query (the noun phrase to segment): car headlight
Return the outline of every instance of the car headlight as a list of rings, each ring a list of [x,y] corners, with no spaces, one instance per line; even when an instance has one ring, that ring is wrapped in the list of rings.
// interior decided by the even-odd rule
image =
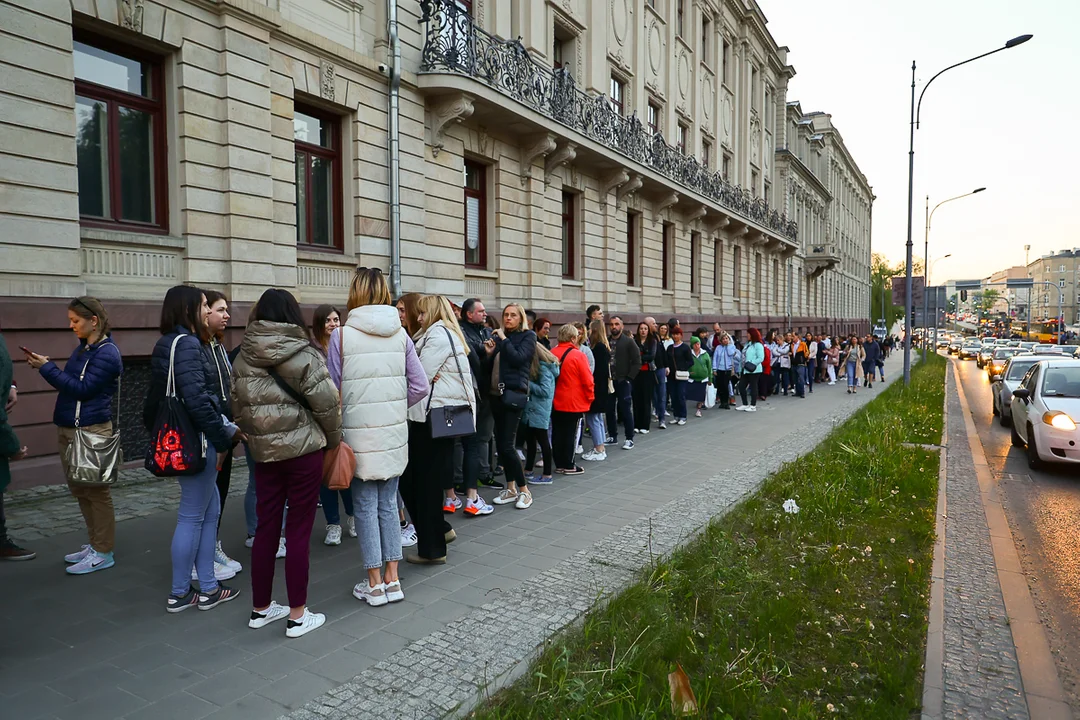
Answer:
[[[1045,413],[1043,417],[1043,422],[1057,429],[1068,431],[1074,431],[1077,427],[1074,421],[1065,413],[1059,411]]]

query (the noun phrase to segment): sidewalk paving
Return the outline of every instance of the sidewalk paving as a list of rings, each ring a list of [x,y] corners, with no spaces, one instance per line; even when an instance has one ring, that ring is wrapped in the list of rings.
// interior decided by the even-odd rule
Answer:
[[[1,565],[0,618],[7,629],[0,641],[0,704],[6,716],[19,719],[170,718],[275,718],[293,711],[292,718],[428,718],[469,709],[483,686],[492,689],[520,674],[543,641],[582,615],[598,598],[624,587],[650,559],[667,553],[756,487],[770,472],[814,448],[832,428],[882,391],[884,384],[849,397],[840,385],[822,386],[805,400],[775,396],[754,414],[705,410],[706,417],[638,438],[633,452],[612,448],[605,464],[587,464],[585,476],[558,477],[552,486],[535,487],[535,503],[528,512],[499,507],[493,515],[478,519],[451,518],[459,538],[450,548],[447,566],[401,566],[406,602],[373,609],[351,598],[351,586],[365,575],[359,551],[347,538],[341,547],[324,547],[321,513],[313,535],[309,604],[327,615],[327,626],[299,640],[287,640],[279,627],[252,632],[246,626],[250,600],[247,568],[234,582],[243,596],[213,611],[166,615],[163,607],[170,576],[169,544],[175,521],[176,483],[152,483],[116,489],[117,524],[117,567],[85,577],[65,576],[61,556],[86,542],[80,519],[60,521],[70,497],[24,503],[9,519],[12,535],[20,540],[38,532],[35,562]],[[222,537],[227,551],[245,564],[242,502],[232,496],[225,510]],[[277,563],[276,599],[285,602],[283,563]],[[898,374],[900,362],[895,354],[886,364],[890,382]],[[234,473],[234,493],[241,493],[246,480],[241,472]]]

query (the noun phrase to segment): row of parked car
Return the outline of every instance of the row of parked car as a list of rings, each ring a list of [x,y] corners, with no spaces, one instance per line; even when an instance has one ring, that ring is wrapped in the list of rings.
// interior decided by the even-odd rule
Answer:
[[[988,373],[992,393],[993,413],[1003,427],[1010,427],[1012,445],[1025,448],[1029,467],[1039,469],[1048,463],[1080,463],[1080,431],[1075,420],[1080,416],[1080,360],[1077,356],[1078,346],[1066,346],[1011,340],[949,337],[945,346],[948,353],[957,355],[961,359],[974,358]]]

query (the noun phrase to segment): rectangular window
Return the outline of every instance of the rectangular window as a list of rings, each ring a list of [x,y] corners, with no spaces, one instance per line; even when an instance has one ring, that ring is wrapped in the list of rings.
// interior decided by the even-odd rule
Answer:
[[[558,25],[555,25],[553,32],[552,63],[554,69],[564,69],[571,71],[573,68],[572,62],[574,58],[574,44],[575,39],[574,35]]]
[[[700,290],[698,281],[699,267],[698,258],[700,251],[700,233],[696,232],[691,232],[690,255],[690,286],[692,295],[698,294]]]
[[[465,266],[487,268],[486,215],[486,166],[470,160],[464,160],[464,192]]]
[[[754,197],[758,197],[758,186],[759,176],[757,171],[752,171],[751,176],[751,191]]]
[[[758,80],[758,71],[756,67],[751,69],[750,95],[751,99],[751,108],[755,110],[758,108],[757,90]]]
[[[340,122],[338,118],[298,104],[294,111],[294,132],[297,240],[298,244],[329,248],[342,248],[342,228],[341,157],[339,132]]]
[[[684,37],[684,21],[685,15],[684,10],[685,0],[676,0],[676,25],[675,29],[677,37]]]
[[[722,296],[723,286],[722,282],[723,274],[723,244],[721,240],[714,240],[713,257],[713,291],[715,295]]]
[[[658,105],[654,102],[650,100],[647,109],[647,123],[650,133],[655,135],[660,132],[661,128],[660,123],[660,115],[661,111]]]
[[[1066,266],[1063,264],[1062,263],[1059,267],[1059,272],[1066,272]]]
[[[1066,284],[1066,280],[1064,279],[1060,279],[1058,284],[1060,288],[1064,288]]]
[[[722,167],[721,169],[722,179],[727,182],[731,182],[731,176],[730,178],[732,158],[730,154],[724,153],[722,160]]]
[[[741,283],[742,277],[741,259],[742,252],[741,247],[737,245],[733,248],[733,294],[735,299],[741,299],[742,293]]]
[[[638,214],[633,212],[628,212],[626,219],[627,226],[626,231],[627,275],[627,285],[631,287],[638,287],[637,259],[638,245],[637,239],[638,226]]]
[[[779,263],[778,259],[773,259],[772,265],[773,283],[773,303],[778,307],[780,299],[780,290],[781,280],[780,276]]]
[[[701,61],[708,63],[709,57],[708,53],[709,47],[709,40],[711,33],[711,22],[709,18],[703,15],[701,26],[702,30],[701,35],[700,53]]]
[[[731,45],[725,38],[722,42],[722,66],[721,70],[723,83],[729,87],[732,85],[732,70]]]
[[[76,149],[79,215],[84,224],[119,228],[167,231],[167,183],[165,156],[165,128],[162,71],[158,60],[138,52],[76,35],[74,46]]]
[[[756,299],[759,303],[764,299],[762,294],[763,280],[762,271],[763,273],[762,261],[762,257],[760,253],[755,253],[755,285],[754,290]]]
[[[552,53],[552,62],[554,70],[563,68],[564,61],[563,52],[563,44],[556,35],[554,39]]]
[[[703,139],[701,144],[702,150],[702,155],[701,160],[702,164],[706,169],[711,167],[712,144],[707,140]]]
[[[680,122],[678,125],[676,144],[679,151],[685,155],[687,153],[688,137],[688,127],[684,124]]]
[[[625,84],[613,75],[610,80],[610,89],[609,98],[613,107],[620,116],[624,116]]]
[[[662,271],[662,289],[666,290],[671,288],[671,264],[672,250],[674,243],[674,230],[675,228],[673,223],[664,223],[662,234],[662,255],[661,259]]]
[[[562,196],[562,213],[561,218],[562,240],[562,274],[564,278],[574,278],[576,269],[575,262],[576,245],[575,230],[575,214],[576,196],[573,192],[563,191]]]

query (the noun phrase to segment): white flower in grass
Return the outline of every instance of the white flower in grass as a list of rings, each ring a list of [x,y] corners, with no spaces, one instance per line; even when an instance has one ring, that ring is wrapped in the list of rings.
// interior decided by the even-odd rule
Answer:
[[[793,499],[788,499],[784,501],[782,506],[784,511],[789,514],[799,514],[800,509],[795,500]]]

